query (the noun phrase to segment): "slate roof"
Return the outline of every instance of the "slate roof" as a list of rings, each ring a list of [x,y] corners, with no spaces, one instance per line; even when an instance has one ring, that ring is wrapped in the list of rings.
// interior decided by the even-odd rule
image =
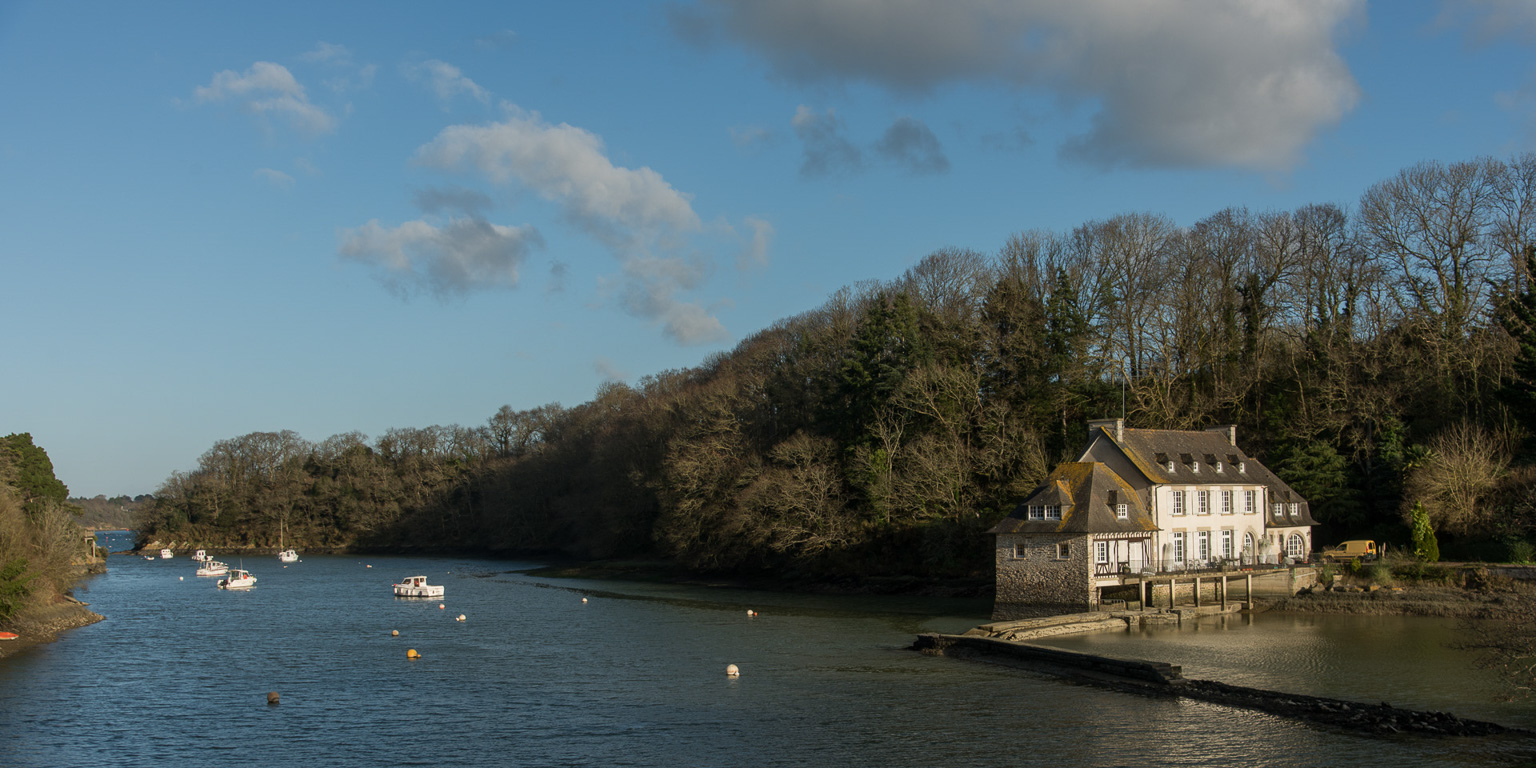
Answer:
[[[1155,484],[1206,485],[1233,484],[1259,484],[1267,487],[1271,502],[1299,504],[1300,517],[1277,520],[1270,514],[1271,510],[1263,510],[1270,527],[1315,526],[1307,501],[1263,465],[1229,442],[1224,431],[1196,431],[1123,428],[1121,440],[1116,442],[1113,429],[1099,426],[1090,435],[1089,448],[1099,437],[1118,447],[1146,478]],[[1174,471],[1168,471],[1166,463],[1174,461]],[[1215,472],[1216,462],[1221,462],[1222,472]],[[1198,473],[1194,470],[1196,461],[1200,467]]]
[[[1103,463],[1089,462],[1066,462],[1055,468],[1042,485],[1038,487],[1002,521],[988,532],[995,534],[1012,533],[1094,533],[1155,531],[1156,527],[1147,511],[1145,499]],[[1059,520],[1028,520],[1027,509],[1031,506],[1061,505],[1063,517]],[[1128,519],[1118,519],[1115,504],[1128,504]]]

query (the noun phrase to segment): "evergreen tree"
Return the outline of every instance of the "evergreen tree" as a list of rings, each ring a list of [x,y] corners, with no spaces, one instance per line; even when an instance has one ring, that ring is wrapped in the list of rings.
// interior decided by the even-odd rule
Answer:
[[[24,507],[29,512],[35,513],[45,503],[50,500],[61,505],[65,504],[68,497],[68,487],[55,477],[52,463],[44,449],[34,444],[30,433],[14,433],[0,439],[0,449],[11,454],[11,464],[14,474],[9,483],[20,492]]]
[[[1425,562],[1437,562],[1440,557],[1438,542],[1427,511],[1421,502],[1416,502],[1411,512],[1412,528],[1412,539],[1415,556]]]

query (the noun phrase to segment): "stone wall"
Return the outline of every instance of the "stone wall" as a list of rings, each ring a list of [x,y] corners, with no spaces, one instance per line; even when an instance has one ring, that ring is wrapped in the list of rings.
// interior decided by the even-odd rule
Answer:
[[[1089,610],[1093,593],[1091,574],[1091,548],[1087,536],[1068,534],[1044,534],[1030,535],[1002,534],[997,537],[995,558],[996,568],[996,594],[993,619],[1008,619]],[[1064,559],[1058,558],[1058,544],[1068,544],[1068,556]]]

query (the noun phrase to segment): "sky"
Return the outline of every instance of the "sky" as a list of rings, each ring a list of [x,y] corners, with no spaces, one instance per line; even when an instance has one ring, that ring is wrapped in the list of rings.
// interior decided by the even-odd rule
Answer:
[[[1013,233],[1064,230],[1124,213],[1161,213],[1186,226],[1232,205],[1262,213],[1327,202],[1353,206],[1366,189],[1419,162],[1507,158],[1536,149],[1536,0],[706,0],[671,2],[218,3],[0,2],[0,434],[30,431],[74,496],[150,493],[221,439],[289,428],[312,442],[353,430],[375,438],[389,428],[482,424],[502,406],[580,405],[605,384],[695,365],[777,321],[818,307],[839,287],[896,277],[933,251],[951,246],[995,254]]]

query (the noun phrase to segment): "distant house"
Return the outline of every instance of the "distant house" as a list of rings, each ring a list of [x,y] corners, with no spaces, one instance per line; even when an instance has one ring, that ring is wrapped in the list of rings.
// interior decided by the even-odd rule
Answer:
[[[1245,567],[1305,560],[1311,552],[1312,517],[1306,500],[1237,446],[1235,426],[1212,427],[1202,431],[1127,429],[1121,419],[1090,421],[1086,445],[1077,460],[1061,464],[990,533],[996,534],[996,618],[1088,610],[1098,605],[1103,591],[1142,581],[1149,574],[1235,571]]]

